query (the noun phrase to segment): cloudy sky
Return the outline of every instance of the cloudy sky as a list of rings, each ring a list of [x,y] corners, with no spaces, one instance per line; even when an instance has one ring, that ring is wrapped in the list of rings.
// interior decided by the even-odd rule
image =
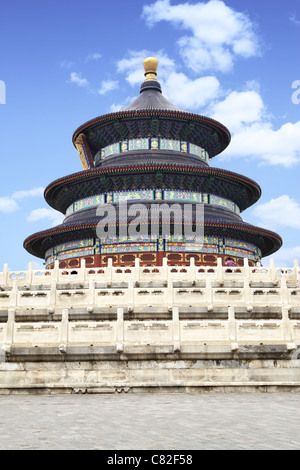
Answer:
[[[23,248],[23,241],[28,235],[58,224],[64,216],[48,207],[43,198],[44,188],[55,179],[82,170],[78,155],[71,141],[74,130],[89,119],[123,108],[138,95],[143,76],[142,59],[155,55],[159,60],[158,77],[166,97],[181,108],[217,119],[229,128],[233,138],[227,150],[212,160],[211,165],[243,174],[257,181],[262,189],[262,197],[257,203],[242,214],[244,221],[279,232],[285,243],[272,257],[277,265],[291,266],[295,257],[300,261],[300,112],[300,0],[273,1],[265,0],[188,1],[182,0],[112,0],[108,2],[97,0],[26,1],[12,0],[1,4],[0,55],[0,153],[1,158],[0,215],[1,220],[0,245],[0,271],[6,262],[12,270],[24,270],[31,260],[36,268],[43,267],[42,260],[31,257]],[[262,262],[268,266],[269,258]]]

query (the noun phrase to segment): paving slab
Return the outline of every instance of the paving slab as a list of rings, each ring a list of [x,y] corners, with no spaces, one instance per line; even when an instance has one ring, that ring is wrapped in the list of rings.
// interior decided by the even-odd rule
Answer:
[[[86,394],[54,395],[0,395],[0,450],[82,450],[256,450],[300,450],[300,392],[257,393],[221,393],[206,392],[201,394],[178,393],[130,393],[90,395]]]

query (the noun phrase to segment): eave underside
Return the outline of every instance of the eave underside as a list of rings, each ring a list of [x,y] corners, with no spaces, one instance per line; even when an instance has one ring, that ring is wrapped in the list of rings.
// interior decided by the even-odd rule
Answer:
[[[277,251],[282,246],[282,240],[277,234],[250,225],[244,222],[234,223],[230,224],[225,222],[205,221],[204,235],[211,236],[224,236],[238,240],[252,243],[261,249],[263,257],[268,256]],[[64,226],[63,224],[52,229],[37,233],[27,238],[24,243],[24,248],[31,254],[40,258],[45,258],[45,252],[50,248],[57,245],[71,241],[94,237],[97,237],[97,226],[98,221],[90,221],[90,225],[80,226]]]
[[[61,179],[54,182],[46,188],[45,195],[46,202],[52,207],[65,214],[66,209],[77,200],[94,195],[108,192],[141,189],[174,189],[205,192],[218,195],[235,202],[242,211],[257,202],[261,194],[259,186],[251,180],[236,174],[215,168],[193,168],[173,165],[168,166],[153,165],[146,166],[100,169],[77,173]]]
[[[230,134],[227,128],[215,120],[206,117],[186,112],[181,112],[161,110],[135,110],[115,113],[98,117],[89,121],[81,126],[73,133],[73,143],[81,132],[85,135],[89,143],[92,154],[98,152],[101,148],[124,139],[131,139],[151,136],[152,137],[160,136],[165,138],[178,139],[183,139],[205,148],[208,153],[212,157],[222,152],[228,145],[230,141]]]

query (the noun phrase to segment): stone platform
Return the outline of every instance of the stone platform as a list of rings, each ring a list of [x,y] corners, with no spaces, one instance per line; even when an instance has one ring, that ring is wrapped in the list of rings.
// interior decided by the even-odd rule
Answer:
[[[137,259],[134,267],[115,267],[110,264],[106,268],[90,269],[82,265],[80,269],[61,270],[56,263],[54,270],[34,271],[31,265],[25,272],[9,272],[6,265],[0,276],[0,394],[27,392],[52,393],[136,391],[143,390],[186,390],[227,388],[232,389],[300,389],[300,275],[297,261],[291,269],[275,267],[273,262],[266,268],[249,266],[246,259],[243,267],[225,268],[219,262],[217,266],[195,266],[192,258],[189,266],[168,266],[165,259],[162,267],[141,267]]]

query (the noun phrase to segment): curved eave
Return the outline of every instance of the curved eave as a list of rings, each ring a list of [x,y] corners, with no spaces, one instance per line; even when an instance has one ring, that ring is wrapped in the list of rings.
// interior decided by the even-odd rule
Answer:
[[[217,133],[219,145],[217,150],[209,152],[211,158],[220,153],[229,145],[231,138],[229,130],[219,122],[211,118],[196,114],[182,111],[159,109],[143,109],[139,110],[125,110],[100,116],[88,121],[77,128],[74,133],[72,139],[74,146],[77,138],[81,133],[85,134],[89,142],[89,130],[105,128],[111,125],[110,140],[104,144],[108,145],[116,141],[125,139],[122,127],[126,122],[145,119],[150,120],[154,118],[158,118],[168,120],[175,120],[208,128],[212,131]],[[130,138],[134,138],[141,137],[139,128],[136,135],[130,135]],[[198,144],[200,143],[188,137],[187,138],[190,142]],[[171,138],[183,138],[175,133]],[[149,137],[148,134],[143,137]],[[167,134],[165,137],[168,138]]]
[[[51,207],[64,213],[68,206],[77,200],[66,199],[65,204],[59,208],[56,202],[57,194],[61,191],[67,191],[68,186],[85,181],[89,181],[102,176],[119,175],[134,174],[148,172],[180,172],[197,175],[197,174],[209,177],[217,177],[229,181],[234,181],[247,187],[252,195],[249,199],[248,207],[240,208],[243,210],[257,202],[261,195],[261,188],[256,182],[242,175],[213,167],[199,167],[180,165],[168,165],[160,164],[156,165],[133,165],[121,167],[112,167],[87,170],[64,177],[54,181],[46,187],[44,194],[46,201]],[[93,194],[86,194],[87,197]]]
[[[63,226],[62,224],[51,229],[36,233],[26,238],[23,245],[28,252],[33,255],[43,259],[47,249],[58,244],[62,243],[62,239],[66,241],[92,237],[96,237],[96,229],[98,221],[85,224],[80,226],[76,225]],[[234,236],[241,240],[245,239],[242,234],[246,232],[252,234],[253,236],[261,238],[265,247],[262,251],[262,256],[265,257],[270,255],[279,250],[282,245],[282,240],[280,236],[274,232],[270,231],[244,223],[241,224],[237,223],[205,222],[205,232],[221,234],[226,230],[229,236]],[[45,243],[49,238],[47,246]]]

